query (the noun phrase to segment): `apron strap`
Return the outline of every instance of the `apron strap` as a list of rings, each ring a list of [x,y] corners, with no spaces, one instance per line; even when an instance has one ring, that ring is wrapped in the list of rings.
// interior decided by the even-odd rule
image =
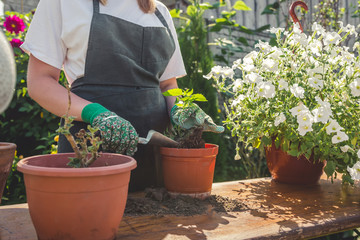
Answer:
[[[165,27],[166,27],[171,38],[174,40],[173,36],[172,35],[171,31],[165,19],[161,13],[158,9],[159,8],[156,8],[155,13],[158,18]]]
[[[158,18],[162,23],[165,27],[169,29],[168,25],[165,19],[161,13],[158,9],[159,8],[156,8],[155,13]]]
[[[95,13],[99,13],[99,0],[93,0],[93,12]]]

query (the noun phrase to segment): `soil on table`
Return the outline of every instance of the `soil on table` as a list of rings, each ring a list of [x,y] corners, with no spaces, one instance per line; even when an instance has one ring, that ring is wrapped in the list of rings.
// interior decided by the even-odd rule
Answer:
[[[238,212],[246,210],[245,204],[237,200],[217,195],[213,195],[203,200],[186,196],[182,196],[180,195],[174,198],[171,198],[164,189],[147,189],[145,197],[128,197],[128,198],[124,214],[128,216],[153,215],[169,215],[188,216],[205,214],[211,211],[215,211],[220,213],[233,212]]]

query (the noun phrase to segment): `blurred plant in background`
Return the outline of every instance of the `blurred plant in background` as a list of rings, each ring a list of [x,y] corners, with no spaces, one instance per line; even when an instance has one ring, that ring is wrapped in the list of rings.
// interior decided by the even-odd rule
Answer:
[[[17,144],[17,152],[18,156],[16,156],[13,164],[12,171],[8,178],[7,185],[5,189],[2,204],[9,204],[19,202],[25,202],[25,190],[23,184],[22,174],[16,171],[16,163],[20,160],[21,156],[27,157],[28,156],[56,152],[54,136],[56,136],[55,130],[58,129],[59,119],[45,110],[28,96],[26,83],[27,67],[29,58],[28,54],[24,53],[19,47],[23,42],[34,13],[34,10],[26,14],[21,14],[17,12],[5,12],[4,16],[0,16],[0,26],[4,32],[8,40],[12,45],[15,57],[17,74],[15,94],[7,110],[0,115],[0,141],[7,142],[12,142]],[[62,73],[60,81],[64,82],[65,78]]]

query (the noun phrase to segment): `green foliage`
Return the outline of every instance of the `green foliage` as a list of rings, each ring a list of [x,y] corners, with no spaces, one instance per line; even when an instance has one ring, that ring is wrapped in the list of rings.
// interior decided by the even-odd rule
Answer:
[[[354,44],[353,52],[347,47],[341,47],[341,43],[351,35],[357,35],[355,27],[350,25],[344,26],[340,23],[341,27],[338,33],[329,33],[321,26],[315,22],[312,27],[315,32],[308,36],[300,31],[296,26],[292,32],[286,31],[282,28],[273,28],[269,30],[277,36],[278,47],[271,47],[268,43],[260,42],[256,46],[259,50],[253,51],[237,61],[230,67],[215,66],[206,77],[213,80],[220,91],[231,95],[226,102],[228,106],[226,124],[232,131],[233,136],[238,138],[238,141],[256,148],[271,146],[273,138],[277,145],[290,155],[296,157],[304,154],[309,160],[311,155],[315,161],[327,160],[327,166],[325,170],[329,177],[336,177],[337,172],[344,176],[343,181],[349,180],[350,174],[354,180],[358,177],[347,169],[354,165],[360,155],[360,146],[357,142],[359,135],[360,127],[358,119],[360,115],[359,106],[360,91],[358,86],[360,82],[358,75],[360,73],[358,52],[360,48],[359,42]]]
[[[246,5],[243,1],[236,1],[232,7],[226,11],[225,10],[221,11],[221,18],[218,18],[213,22],[209,24],[209,32],[219,32],[222,30],[228,31],[227,32],[228,37],[224,38],[217,38],[214,43],[211,43],[211,45],[217,45],[221,50],[221,54],[217,54],[214,56],[214,60],[220,63],[223,63],[227,65],[230,64],[230,58],[234,56],[238,53],[243,51],[243,46],[249,46],[249,44],[246,39],[247,38],[235,36],[233,32],[240,32],[248,34],[254,34],[258,32],[261,32],[270,28],[270,25],[266,25],[261,27],[257,29],[249,29],[244,26],[238,24],[235,19],[238,11],[251,11],[251,8]]]
[[[9,174],[3,194],[1,205],[8,205],[12,204],[25,203],[26,201],[26,194],[24,182],[22,173],[21,173],[16,170],[16,166],[19,161],[24,157],[22,156],[17,156],[17,154],[15,154],[14,160],[10,171]]]
[[[0,115],[0,141],[7,142],[12,142],[17,144],[17,155],[26,157],[34,155],[50,153],[54,151],[54,131],[58,128],[59,118],[46,111],[29,97],[26,84],[27,68],[29,58],[28,54],[24,53],[20,48],[13,46],[15,57],[17,76],[15,94],[7,110]],[[22,174],[16,171],[16,163],[20,160],[16,156],[13,167],[8,179],[4,194],[4,199],[1,204],[9,204],[25,201],[25,193]],[[17,12],[5,12],[5,15],[0,17],[0,26],[3,27],[5,19],[9,16],[17,16],[24,21],[25,30],[17,34],[9,32],[4,27],[3,30],[10,43],[14,39],[19,40],[23,42],[33,16],[33,11],[26,14],[21,14]],[[60,82],[65,82],[66,80],[63,73],[60,78]]]
[[[330,31],[338,31],[339,27],[338,22],[344,14],[345,12],[345,8],[339,8],[340,0],[334,0],[330,1],[325,0],[318,2],[318,5],[313,6],[316,10],[313,14],[313,21],[317,22],[321,25],[326,29]]]
[[[219,31],[225,26],[236,25],[231,19],[234,15],[234,11],[223,12],[223,18],[217,19],[215,24],[207,26],[205,22],[204,15],[205,11],[219,8],[225,6],[224,1],[218,1],[213,4],[207,3],[201,3],[197,0],[191,1],[191,5],[187,8],[186,15],[177,9],[171,10],[172,17],[179,20],[177,29],[178,39],[182,50],[182,54],[188,75],[178,80],[179,87],[184,89],[186,88],[191,89],[204,95],[208,101],[206,104],[199,103],[198,105],[213,119],[216,124],[221,124],[223,118],[223,114],[220,107],[217,93],[211,82],[202,77],[210,71],[214,63],[214,57],[209,47],[208,40],[208,29]],[[227,130],[221,134],[204,133],[203,137],[206,142],[213,143],[219,145],[220,149],[217,159],[215,171],[214,181],[221,181],[246,178],[247,174],[241,161],[234,161],[235,149],[235,144],[230,134]],[[239,1],[233,6],[237,8],[246,8],[243,1]],[[243,31],[247,31],[246,28],[239,26]],[[247,40],[242,40],[243,44]]]
[[[49,146],[47,142],[42,138],[46,137],[57,129],[59,121],[59,118],[46,111],[28,96],[26,82],[27,68],[29,56],[18,48],[14,46],[17,73],[17,77],[15,95],[8,109],[4,113],[0,115],[0,141],[13,142],[17,144],[19,154],[26,156],[34,155],[43,153],[41,149],[38,148],[39,145],[44,145]],[[25,36],[33,15],[32,11],[24,15],[16,12],[6,12],[4,16],[0,20],[1,27],[6,17],[15,15],[23,19],[26,27],[24,32],[19,32],[19,34],[11,33],[3,29],[9,41],[13,39],[17,39],[24,41]],[[64,77],[63,74],[60,81],[64,81]]]
[[[175,104],[176,105],[180,108],[187,108],[191,103],[195,101],[205,102],[208,100],[201,94],[193,94],[193,89],[190,90],[188,89],[183,90],[179,88],[175,89],[171,89],[163,93],[164,96],[176,96],[177,98]]]

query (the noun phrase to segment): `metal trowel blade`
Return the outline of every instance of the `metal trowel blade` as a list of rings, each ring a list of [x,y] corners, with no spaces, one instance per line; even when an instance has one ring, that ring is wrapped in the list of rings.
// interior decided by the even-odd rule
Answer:
[[[180,144],[179,143],[172,139],[154,130],[150,130],[148,133],[146,138],[140,137],[139,138],[139,143],[142,144],[147,144],[159,146],[164,147],[176,147]]]

